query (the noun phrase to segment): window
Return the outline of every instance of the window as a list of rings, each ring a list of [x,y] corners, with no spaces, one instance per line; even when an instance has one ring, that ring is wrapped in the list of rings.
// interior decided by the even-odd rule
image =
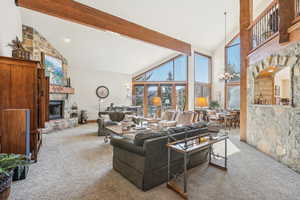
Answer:
[[[149,71],[134,78],[134,81],[151,81],[155,82],[172,81],[186,81],[187,79],[187,56],[181,55],[180,55],[160,65]]]
[[[146,73],[145,80],[146,81],[169,81],[173,80],[173,62],[168,62],[166,63],[158,68],[157,68]]]
[[[174,80],[177,81],[186,81],[187,79],[187,56],[181,56],[177,58],[174,61]]]
[[[209,73],[210,69],[210,58],[196,53],[195,56],[195,80],[196,82],[205,83],[209,83],[210,81]]]
[[[235,75],[233,79],[230,80],[225,82],[225,107],[229,109],[240,109],[240,68],[241,64],[240,55],[240,39],[239,35],[226,45],[225,49],[226,57],[225,56],[226,62],[226,72],[230,73]]]
[[[187,102],[187,74],[188,60],[187,56],[183,55],[179,55],[148,71],[133,78],[133,85],[135,89],[133,91],[133,101],[134,105],[139,105],[143,104],[144,112],[144,116],[154,116],[158,108],[152,104],[153,97],[157,96],[161,98],[161,109],[162,111],[170,109],[185,109]],[[148,98],[143,98],[146,96]]]
[[[227,88],[228,104],[228,108],[237,110],[240,109],[240,86],[238,85],[236,86],[228,86]]]
[[[185,99],[186,95],[186,87],[184,86],[176,86],[176,107],[180,109],[181,110],[185,110],[185,106],[187,105],[186,98]]]
[[[195,99],[198,97],[205,97],[209,99],[211,98],[211,57],[206,56],[199,53],[195,52],[194,63],[195,61]]]
[[[161,94],[162,108],[163,110],[167,110],[172,108],[172,101],[173,103],[172,96],[172,85],[162,85],[161,88]]]
[[[226,71],[232,74],[240,74],[240,67],[241,63],[240,58],[240,37],[238,37],[235,39],[230,43],[226,47]],[[238,76],[237,76],[230,81],[232,82],[238,82],[240,81],[240,77]]]

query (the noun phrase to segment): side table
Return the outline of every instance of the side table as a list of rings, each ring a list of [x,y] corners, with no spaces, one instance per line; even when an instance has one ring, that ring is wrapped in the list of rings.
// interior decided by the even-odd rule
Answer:
[[[191,153],[201,151],[208,149],[209,151],[209,165],[213,166],[226,171],[227,169],[227,143],[228,135],[224,135],[216,137],[215,137],[211,139],[207,136],[198,136],[184,139],[184,140],[175,141],[167,144],[168,150],[168,178],[167,187],[177,193],[185,199],[188,199],[187,187],[187,183],[188,179],[187,172],[188,157]],[[171,152],[171,151],[175,151],[179,153],[183,154],[184,160],[184,170],[183,174],[184,178],[184,183],[183,190],[173,181],[171,176],[172,176],[170,168]],[[225,150],[224,148],[225,154],[224,152],[225,156],[218,155],[213,152],[213,145],[220,142],[224,140],[225,146]],[[213,162],[212,160],[212,156],[215,157],[219,158],[224,160],[224,164],[223,166]]]

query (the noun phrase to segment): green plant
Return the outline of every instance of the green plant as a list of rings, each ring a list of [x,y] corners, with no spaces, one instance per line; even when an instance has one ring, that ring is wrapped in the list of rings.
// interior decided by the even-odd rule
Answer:
[[[28,165],[29,163],[29,162],[26,157],[22,155],[12,154],[0,154],[0,175],[3,174],[7,176],[9,176],[10,171],[17,167],[17,166],[24,165]]]
[[[220,106],[218,102],[219,101],[211,101],[209,106],[211,109],[215,109],[220,107]]]

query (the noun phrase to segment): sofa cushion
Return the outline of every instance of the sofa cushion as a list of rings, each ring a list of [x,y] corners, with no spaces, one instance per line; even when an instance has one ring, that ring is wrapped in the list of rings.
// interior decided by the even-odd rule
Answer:
[[[187,130],[190,130],[191,128],[187,126],[184,126],[180,127],[170,128],[169,131],[173,134],[174,133],[178,133],[183,132]]]
[[[199,122],[195,123],[191,124],[193,125],[189,125],[186,127],[195,128],[203,128],[207,127],[207,123],[205,122]]]
[[[112,135],[111,142],[110,140],[111,145],[119,148],[126,149],[127,151],[141,155],[145,155],[145,152],[143,148],[134,144],[133,141],[127,138],[114,135],[113,137]]]
[[[160,137],[162,136],[162,133],[156,132],[139,132],[141,133],[137,133],[135,136],[134,140],[134,144],[138,146],[142,146],[144,145],[144,141],[148,139]]]

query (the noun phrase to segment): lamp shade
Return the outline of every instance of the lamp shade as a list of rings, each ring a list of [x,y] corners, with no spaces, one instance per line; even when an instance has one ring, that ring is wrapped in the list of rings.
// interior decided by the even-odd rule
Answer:
[[[206,97],[197,97],[196,100],[196,107],[208,107],[208,101]]]
[[[161,98],[156,96],[157,97],[153,97],[152,102],[154,106],[160,106],[161,104]]]

